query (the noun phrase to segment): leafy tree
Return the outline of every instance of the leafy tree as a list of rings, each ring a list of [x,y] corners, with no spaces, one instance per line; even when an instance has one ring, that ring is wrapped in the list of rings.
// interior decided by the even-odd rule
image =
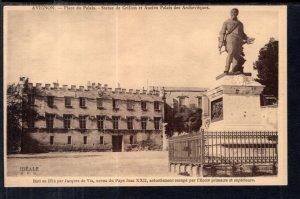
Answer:
[[[26,93],[30,92],[28,85],[29,79],[22,77],[18,84],[13,83],[8,85],[7,90],[7,152],[10,153],[22,152],[26,152],[26,148],[24,144],[29,138],[26,131],[23,127],[24,124],[28,124],[31,118],[36,118],[38,113],[36,111],[28,102],[28,99]]]
[[[170,109],[172,108],[167,106],[165,109],[166,113],[165,114],[165,119],[168,124],[166,129],[166,133],[170,136],[172,136],[174,132],[182,133],[185,132],[189,133],[194,132],[199,130],[202,124],[202,111],[200,108],[190,107],[183,106],[178,109]]]
[[[263,94],[274,95],[278,100],[278,41],[273,38],[270,38],[269,42],[262,48],[260,49],[259,53],[258,60],[255,62],[253,67],[258,71],[258,78],[256,79],[255,80],[266,86],[263,92]]]

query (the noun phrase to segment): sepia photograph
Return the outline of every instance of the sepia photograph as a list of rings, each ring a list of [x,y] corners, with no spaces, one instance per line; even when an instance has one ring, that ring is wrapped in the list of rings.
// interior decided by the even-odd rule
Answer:
[[[4,185],[8,187],[114,186],[218,186],[287,185],[287,6],[250,6],[232,5],[228,6],[202,5],[84,5],[4,6],[3,16],[4,46],[3,92],[4,96]]]

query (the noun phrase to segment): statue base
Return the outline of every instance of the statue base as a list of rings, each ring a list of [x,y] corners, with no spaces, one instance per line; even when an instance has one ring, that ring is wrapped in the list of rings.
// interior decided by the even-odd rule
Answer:
[[[222,73],[222,74],[217,76],[216,79],[217,80],[225,76],[242,75],[249,76],[253,75],[250,73],[242,73],[238,72],[240,73],[233,72],[229,72],[227,73]]]
[[[237,75],[230,75],[226,74],[221,77],[217,78],[216,84],[213,88],[207,91],[207,95],[209,99],[210,103],[210,123],[208,131],[254,131],[263,130],[264,126],[261,122],[261,116],[260,95],[264,88],[264,86],[254,80],[250,73],[244,73]]]

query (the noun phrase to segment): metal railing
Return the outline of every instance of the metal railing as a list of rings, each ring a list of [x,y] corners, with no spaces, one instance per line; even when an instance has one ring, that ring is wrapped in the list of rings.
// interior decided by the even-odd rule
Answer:
[[[246,164],[275,164],[278,160],[278,132],[202,132],[198,133],[185,135],[169,138],[169,162],[171,163],[207,165],[223,165]]]

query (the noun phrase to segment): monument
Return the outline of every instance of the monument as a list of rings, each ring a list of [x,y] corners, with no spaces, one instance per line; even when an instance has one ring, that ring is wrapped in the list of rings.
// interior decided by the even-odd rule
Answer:
[[[261,118],[260,95],[264,88],[264,86],[254,80],[250,73],[244,73],[244,69],[243,65],[245,62],[243,50],[243,44],[251,44],[254,42],[254,38],[249,38],[244,32],[244,28],[243,23],[238,20],[237,18],[239,11],[235,8],[230,11],[231,18],[225,21],[220,31],[219,44],[219,50],[221,54],[223,45],[228,54],[226,60],[224,73],[218,76],[217,76],[215,84],[212,89],[208,90],[207,95],[210,101],[210,124],[207,130],[210,131],[255,131],[264,129],[264,127],[261,123]]]
[[[244,73],[243,70],[243,64],[244,64],[246,60],[244,58],[245,55],[243,51],[243,45],[247,43],[247,44],[251,44],[254,42],[254,38],[249,38],[244,32],[244,28],[243,23],[239,21],[237,17],[239,13],[238,9],[234,8],[231,11],[230,15],[230,19],[226,20],[223,25],[221,29],[219,39],[219,43],[218,47],[221,55],[222,51],[222,47],[225,46],[225,50],[228,54],[226,61],[224,73],[226,74],[230,74],[234,75]],[[230,65],[231,67],[231,71],[229,71],[230,69]]]

